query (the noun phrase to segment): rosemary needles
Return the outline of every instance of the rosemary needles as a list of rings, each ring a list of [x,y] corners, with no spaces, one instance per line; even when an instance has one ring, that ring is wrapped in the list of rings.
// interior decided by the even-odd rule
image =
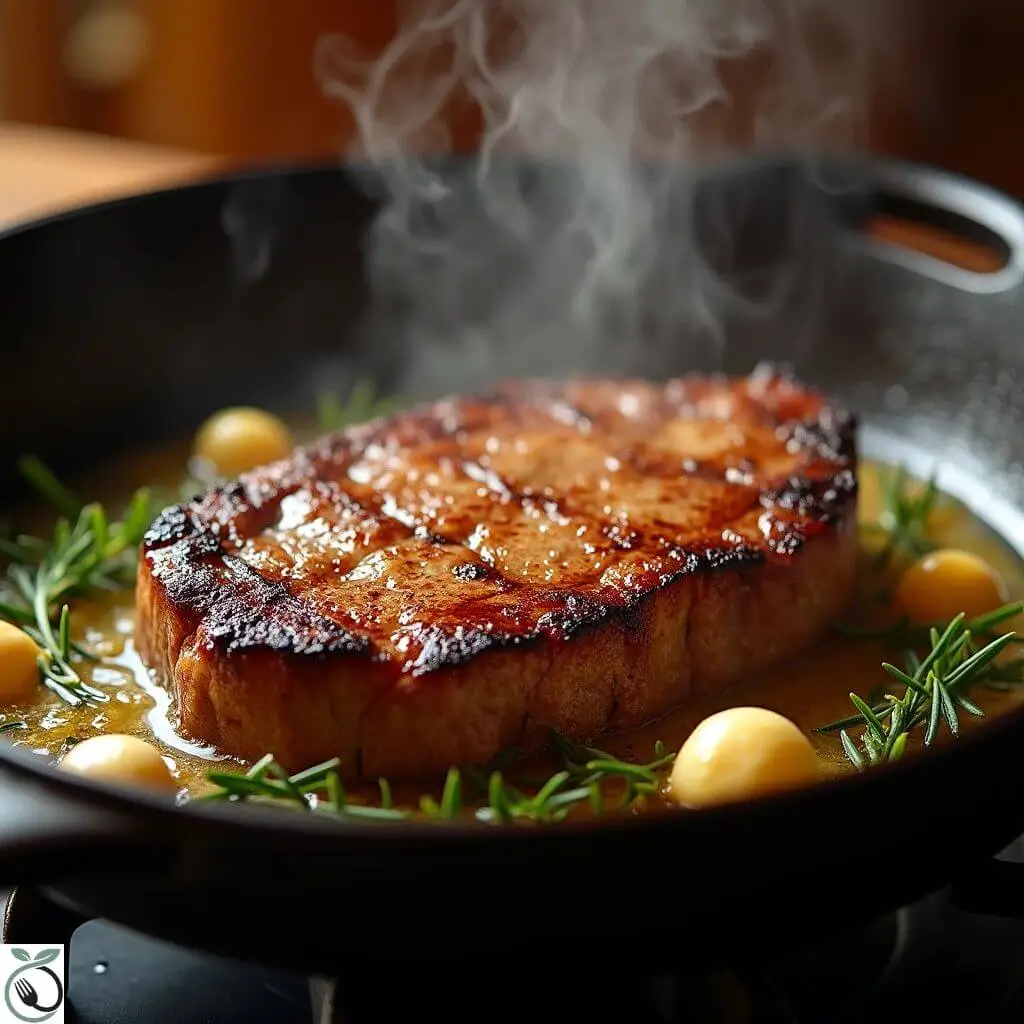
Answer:
[[[862,530],[884,534],[884,543],[877,556],[877,564],[884,565],[896,557],[917,558],[929,552],[934,546],[926,537],[929,521],[939,493],[935,476],[922,484],[909,474],[905,467],[901,465],[895,468],[879,472],[882,507],[877,523],[865,525]]]
[[[987,631],[1019,614],[1024,606],[1014,603],[971,623],[960,613],[942,629],[932,627],[928,632],[929,648],[922,658],[914,648],[905,652],[905,669],[886,662],[882,666],[895,685],[893,693],[885,693],[879,702],[870,704],[853,692],[849,697],[857,713],[849,717],[818,728],[816,733],[838,731],[846,757],[858,769],[898,760],[904,752],[910,736],[915,730],[923,729],[923,744],[930,747],[944,725],[952,736],[959,735],[961,714],[982,718],[985,712],[969,698],[971,689],[981,683],[1021,677],[1020,666],[998,666],[994,660],[1014,639],[1014,633],[1005,633],[979,646],[972,625],[980,625]],[[853,738],[848,730],[860,726],[860,738]]]
[[[331,432],[356,424],[368,421],[392,411],[397,407],[397,401],[393,398],[379,396],[374,382],[367,379],[359,379],[353,386],[347,398],[342,402],[334,392],[327,392],[321,395],[317,404],[317,418],[320,431]]]
[[[455,820],[469,813],[482,823],[497,824],[514,822],[542,824],[565,820],[575,805],[588,804],[598,814],[605,806],[605,784],[613,784],[621,790],[620,807],[636,805],[662,789],[664,770],[674,758],[659,741],[655,746],[655,756],[649,764],[632,764],[597,749],[579,746],[557,735],[553,738],[564,767],[526,791],[510,782],[499,769],[450,768],[439,799],[433,796],[421,796],[417,811],[394,807],[391,785],[384,778],[378,781],[379,798],[373,803],[353,801],[346,792],[337,771],[337,758],[289,776],[269,753],[244,774],[213,772],[206,776],[215,789],[197,799],[209,802],[276,802],[346,820],[398,821],[418,817],[428,820]]]
[[[84,680],[75,666],[83,660],[96,660],[92,654],[71,639],[69,600],[91,590],[114,590],[133,585],[136,553],[153,515],[147,491],[141,490],[134,495],[122,521],[114,521],[99,503],[82,505],[38,459],[25,459],[20,466],[28,481],[61,513],[50,539],[22,535],[0,539],[0,559],[8,563],[5,584],[0,584],[0,617],[27,631],[41,648],[38,660],[42,683],[70,705],[103,703],[108,696]]]

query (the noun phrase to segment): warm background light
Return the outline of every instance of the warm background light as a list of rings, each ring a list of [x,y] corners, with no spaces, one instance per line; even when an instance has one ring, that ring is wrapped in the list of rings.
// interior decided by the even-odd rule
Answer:
[[[352,129],[344,113],[321,96],[311,71],[314,43],[325,33],[342,32],[371,55],[394,34],[395,0],[86,0],[71,5],[63,0],[0,0],[0,118],[32,124],[55,125],[213,154],[238,162],[331,158],[338,153]],[[904,12],[907,22],[894,71],[873,90],[865,142],[871,149],[941,164],[1024,195],[1024,167],[1014,129],[1024,112],[1024,94],[1014,87],[1024,36],[1024,6],[1011,0],[890,0],[882,7]],[[454,132],[461,146],[473,145],[474,120],[467,116]],[[743,108],[743,83],[738,86],[738,110]]]

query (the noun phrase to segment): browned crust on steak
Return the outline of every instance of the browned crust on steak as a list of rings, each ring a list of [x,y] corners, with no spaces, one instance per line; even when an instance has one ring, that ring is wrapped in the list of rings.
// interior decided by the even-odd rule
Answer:
[[[508,745],[537,746],[553,728],[578,739],[636,726],[701,692],[712,691],[812,644],[849,599],[855,571],[856,453],[854,419],[782,373],[763,367],[746,379],[684,378],[659,385],[636,381],[515,382],[482,397],[447,400],[343,431],[160,516],[145,539],[139,568],[138,643],[143,657],[174,695],[181,731],[246,759],[271,751],[291,770],[340,755],[347,775],[416,775],[443,771],[452,763],[485,762]]]

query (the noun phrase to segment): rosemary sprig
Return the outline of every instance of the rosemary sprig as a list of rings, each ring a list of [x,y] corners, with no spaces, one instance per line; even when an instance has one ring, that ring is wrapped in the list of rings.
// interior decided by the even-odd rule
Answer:
[[[76,518],[85,504],[57,478],[49,468],[35,456],[25,456],[19,462],[19,468],[28,483],[60,514],[70,519]]]
[[[845,755],[858,770],[899,759],[905,750],[910,734],[920,727],[924,728],[923,743],[930,747],[944,723],[952,736],[959,735],[961,713],[984,718],[984,712],[970,698],[969,693],[974,686],[989,680],[1008,679],[1011,666],[997,666],[994,659],[1015,639],[1013,632],[998,636],[979,648],[965,614],[960,614],[942,629],[932,628],[929,634],[930,648],[922,659],[914,649],[907,650],[905,670],[884,662],[882,667],[903,691],[899,693],[884,693],[879,701],[871,705],[855,693],[849,694],[856,714],[817,728],[818,733],[838,731]],[[1020,611],[1020,605],[1011,605],[983,618],[990,627]],[[863,727],[859,740],[853,738],[847,730],[857,726]]]
[[[901,465],[880,475],[883,506],[877,523],[864,525],[863,529],[883,533],[886,538],[884,545],[876,557],[876,564],[885,566],[894,556],[918,558],[935,548],[926,538],[928,523],[939,493],[935,474],[922,485]]]
[[[133,497],[122,521],[111,521],[108,512],[98,503],[83,505],[37,459],[25,459],[20,466],[31,484],[62,513],[49,540],[26,535],[3,539],[0,555],[8,564],[6,579],[0,598],[0,617],[26,630],[40,646],[39,667],[43,684],[71,705],[102,703],[109,699],[107,695],[84,681],[73,664],[80,659],[95,660],[90,653],[71,640],[69,600],[91,590],[112,590],[133,585],[136,551],[153,517],[148,492],[140,489]]]
[[[840,623],[835,626],[836,630],[847,637],[880,640],[893,647],[917,649],[928,644],[933,630],[942,631],[946,624],[938,623],[915,625],[906,617],[893,625],[878,627],[862,627],[854,624]],[[991,640],[999,638],[1002,634],[994,627],[1024,612],[1024,602],[1015,602],[1000,607],[966,622],[965,627],[976,638]],[[1013,635],[1009,643],[1014,644],[1024,644],[1024,636]]]
[[[394,807],[391,786],[384,778],[378,781],[379,802],[373,805],[351,801],[337,773],[339,761],[335,759],[289,776],[269,753],[244,773],[210,772],[206,779],[216,788],[195,799],[210,802],[277,802],[346,820],[399,821],[418,816],[428,820],[453,820],[470,811],[481,823],[550,823],[564,820],[576,804],[589,803],[597,814],[604,808],[604,783],[613,782],[624,785],[620,807],[630,806],[660,791],[663,769],[675,757],[659,742],[655,747],[655,758],[644,766],[625,762],[594,748],[578,746],[556,735],[555,744],[564,766],[528,793],[509,782],[499,768],[492,765],[489,769],[451,768],[447,774],[440,798],[422,796],[417,811]]]
[[[673,762],[676,753],[667,751],[664,742],[656,741],[654,748],[654,758],[648,764],[638,765],[622,761],[596,748],[581,746],[555,734],[553,741],[563,760],[565,768],[578,785],[592,786],[611,779],[619,780],[624,783],[624,790],[619,806],[626,807],[657,793],[663,782],[663,770]]]
[[[376,386],[372,380],[363,378],[356,381],[344,402],[334,392],[324,392],[319,398],[317,404],[317,419],[320,430],[324,432],[332,432],[351,425],[368,421],[393,411],[399,405],[394,397],[383,397],[379,395]]]

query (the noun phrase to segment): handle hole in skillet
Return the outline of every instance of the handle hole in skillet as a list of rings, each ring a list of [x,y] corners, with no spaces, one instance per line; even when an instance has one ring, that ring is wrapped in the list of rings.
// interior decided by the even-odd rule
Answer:
[[[993,230],[963,215],[903,196],[887,194],[875,194],[871,212],[859,229],[874,242],[907,250],[975,274],[996,274],[1010,264],[1011,246]]]

